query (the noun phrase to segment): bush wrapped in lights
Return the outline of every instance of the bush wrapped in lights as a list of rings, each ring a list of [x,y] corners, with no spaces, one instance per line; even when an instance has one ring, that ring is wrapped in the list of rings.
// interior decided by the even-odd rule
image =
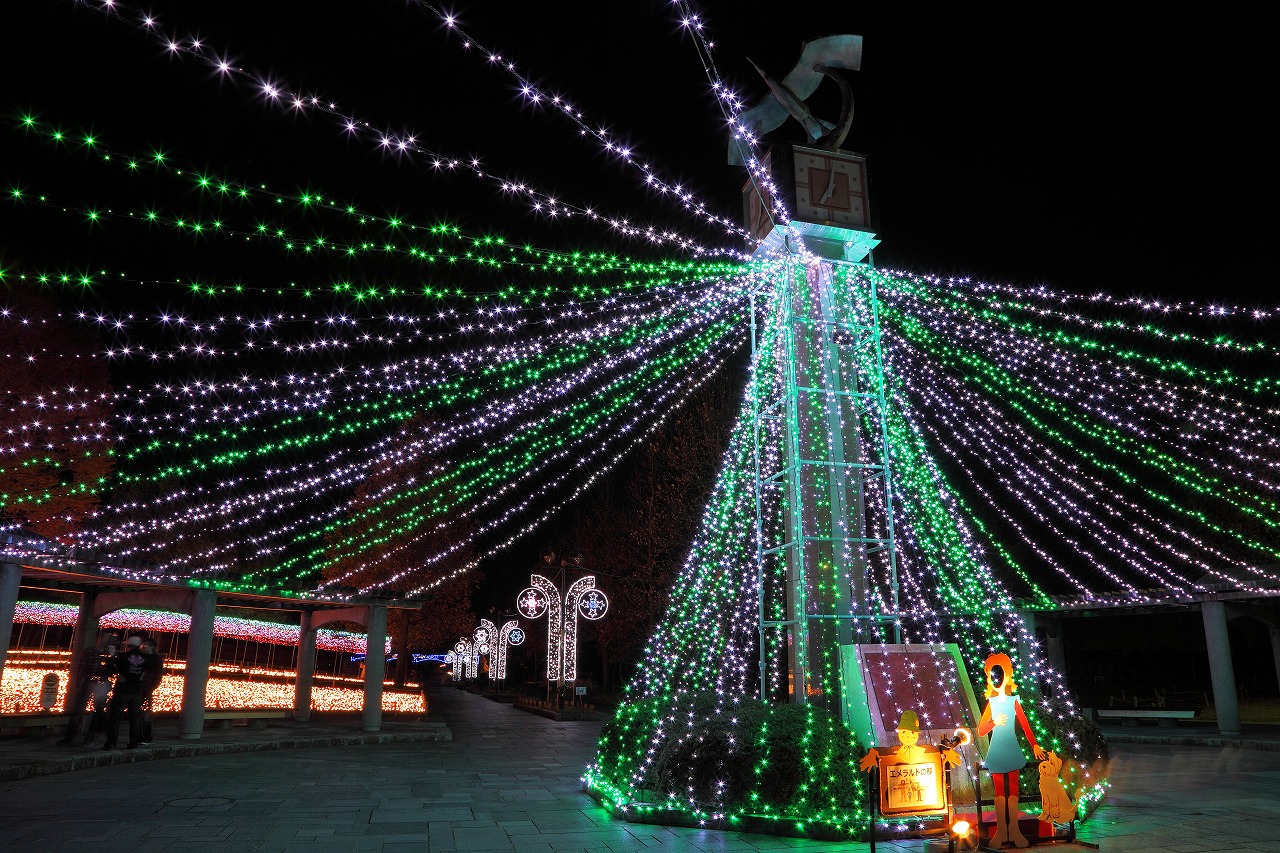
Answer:
[[[849,728],[820,708],[791,705],[770,706],[750,698],[726,702],[711,691],[681,697],[695,723],[683,728],[678,735],[665,740],[634,785],[645,804],[629,806],[687,811],[703,819],[723,820],[727,816],[749,814],[781,820],[807,822],[816,816],[853,830],[840,816],[862,813],[866,795],[863,781],[855,768],[862,748]],[[658,733],[662,699],[652,698],[624,706],[602,731],[598,768],[627,766],[628,744],[652,740]]]

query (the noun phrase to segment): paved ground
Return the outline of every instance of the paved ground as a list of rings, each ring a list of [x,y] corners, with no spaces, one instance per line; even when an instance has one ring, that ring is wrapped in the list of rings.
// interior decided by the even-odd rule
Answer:
[[[290,720],[271,720],[261,729],[238,725],[226,729],[206,728],[200,741],[179,740],[177,717],[156,720],[154,744],[131,750],[124,749],[102,750],[103,735],[98,734],[94,744],[58,745],[62,729],[51,735],[41,736],[10,737],[0,740],[0,782],[113,765],[186,757],[322,746],[348,746],[447,740],[452,734],[444,722],[423,717],[384,717],[382,728],[376,735],[363,733],[359,715],[334,715],[304,723],[295,723]],[[128,724],[123,721],[118,746],[123,747],[128,739]]]
[[[864,850],[865,845],[629,824],[615,820],[581,793],[577,774],[592,754],[600,723],[559,723],[448,688],[431,694],[432,718],[447,723],[453,741],[403,742],[243,753],[220,753],[106,766],[0,782],[0,850],[13,851],[108,849],[115,853],[135,851],[304,851],[350,853],[358,851],[498,851],[524,853],[604,853],[654,849],[664,851]],[[1257,748],[1153,744],[1115,744],[1112,797],[1080,830],[1080,837],[1117,853],[1202,853],[1223,850],[1280,853],[1280,752]],[[51,738],[26,744],[0,743],[0,767],[13,764],[24,750],[56,750]],[[218,738],[270,738],[268,732],[210,733],[210,745]],[[917,853],[919,841],[878,847],[896,853]]]

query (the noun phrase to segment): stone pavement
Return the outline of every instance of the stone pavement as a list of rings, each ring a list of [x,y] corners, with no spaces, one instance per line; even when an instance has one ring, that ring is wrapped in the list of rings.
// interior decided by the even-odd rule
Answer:
[[[304,724],[285,719],[259,721],[267,724],[260,729],[240,724],[226,728],[205,728],[200,741],[179,740],[177,717],[158,718],[155,723],[155,743],[132,750],[121,748],[103,751],[103,734],[96,735],[96,744],[57,745],[63,731],[60,727],[55,734],[0,739],[0,782],[111,765],[196,756],[326,746],[343,746],[447,740],[452,734],[443,722],[425,717],[385,716],[379,733],[363,733],[360,714],[317,717]],[[128,720],[121,724],[119,746],[123,747],[128,738]]]
[[[582,793],[578,774],[593,754],[599,722],[559,723],[447,687],[430,692],[431,720],[446,723],[453,740],[402,742],[232,753],[223,752],[106,766],[0,782],[0,851],[81,851],[87,846],[122,853],[150,851],[255,851],[356,853],[360,851],[503,851],[507,853],[607,853],[629,851],[844,851],[865,849],[866,845],[633,824],[616,820]],[[1280,853],[1280,753],[1261,749],[1153,744],[1119,744],[1113,747],[1113,790],[1108,801],[1079,829],[1079,837],[1117,853],[1205,853],[1222,850]],[[876,845],[888,853],[918,853],[922,841]],[[235,729],[209,737],[268,737],[273,733]],[[8,741],[0,743],[0,767],[13,766]],[[57,749],[49,742],[15,746],[13,750]],[[160,736],[155,748],[171,746]]]
[[[1112,776],[1113,788],[1107,800],[1079,830],[1077,837],[1100,845],[1102,850],[1129,853],[1207,853],[1211,851],[1262,851],[1280,853],[1280,753],[1273,750],[1155,744],[1116,744],[1111,747],[1113,758]]]

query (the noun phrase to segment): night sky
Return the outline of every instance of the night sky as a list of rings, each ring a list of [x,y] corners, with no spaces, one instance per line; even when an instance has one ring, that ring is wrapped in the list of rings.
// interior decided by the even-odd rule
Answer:
[[[1091,18],[1072,8],[1015,15],[893,4],[816,3],[803,13],[764,3],[712,2],[698,5],[715,43],[714,56],[722,77],[755,100],[764,90],[747,57],[780,78],[791,68],[805,39],[844,31],[865,36],[863,70],[855,76],[856,119],[846,147],[869,156],[872,214],[883,243],[874,260],[881,266],[1083,291],[1271,300],[1270,273],[1263,260],[1273,217],[1265,214],[1273,184],[1264,131],[1277,91],[1256,20],[1117,10]],[[257,94],[217,80],[207,64],[173,57],[131,25],[137,8],[122,7],[116,22],[93,10],[99,3],[20,0],[6,5],[0,48],[6,117],[29,110],[68,129],[89,128],[122,149],[163,145],[181,162],[284,189],[308,187],[408,217],[448,219],[553,246],[609,247],[633,255],[646,249],[598,230],[546,224],[469,176],[433,177],[421,157],[398,159],[346,140],[333,120],[264,107]],[[199,36],[208,49],[261,76],[334,101],[377,126],[415,134],[426,147],[454,156],[479,156],[489,169],[645,223],[689,227],[711,246],[731,243],[651,194],[559,115],[522,103],[511,77],[493,70],[414,2],[350,4],[230,2],[202,5],[163,3],[148,7],[169,36]],[[671,4],[475,3],[451,8],[476,40],[503,53],[548,91],[562,93],[657,165],[661,174],[693,188],[720,213],[737,215],[742,173],[724,164],[725,135],[704,72]],[[86,233],[78,223],[40,221],[6,210],[0,242],[3,261],[112,263],[173,276],[256,270],[299,277],[314,271],[270,257],[229,257],[121,228]],[[62,186],[71,203],[121,204],[102,169],[74,171],[75,159],[23,138],[10,123],[2,133],[4,182]],[[798,127],[790,121],[777,134],[797,137]]]
[[[877,266],[1064,290],[1275,306],[1279,302],[1269,261],[1275,192],[1268,129],[1277,95],[1265,29],[1249,18],[1124,10],[1088,17],[1074,7],[1009,14],[932,5],[815,3],[802,13],[783,5],[723,0],[699,4],[721,76],[753,103],[765,90],[748,57],[779,79],[794,65],[804,40],[841,32],[864,36],[863,68],[853,78],[857,114],[845,148],[868,156],[873,224],[882,241]],[[137,7],[120,5],[116,21],[99,12],[100,0],[12,0],[1,18],[0,186],[49,195],[46,207],[0,203],[0,268],[105,270],[134,279],[232,281],[414,280],[421,272],[401,265],[288,255],[275,246],[218,237],[194,239],[112,217],[90,226],[82,210],[139,211],[154,205],[206,215],[200,193],[174,180],[138,180],[91,157],[72,141],[60,148],[19,128],[20,115],[34,115],[72,134],[93,133],[114,150],[141,153],[159,148],[187,168],[268,185],[277,192],[311,192],[418,223],[441,222],[556,249],[604,250],[631,256],[670,256],[673,251],[618,237],[604,227],[550,221],[467,174],[440,175],[423,155],[395,155],[346,136],[336,120],[266,104],[259,91],[221,79],[206,62],[171,54],[137,27]],[[335,4],[231,0],[199,6],[168,1],[147,6],[165,33],[269,81],[319,98],[448,157],[479,157],[486,169],[639,224],[681,229],[711,248],[742,244],[645,189],[639,179],[559,114],[523,100],[512,77],[493,68],[425,8],[404,0]],[[503,54],[540,87],[574,101],[591,125],[603,126],[722,215],[740,217],[743,171],[725,164],[727,135],[701,64],[670,3],[575,3],[478,2],[449,7],[476,41]],[[155,294],[99,288],[93,299],[155,310]],[[800,139],[799,126],[789,121],[773,138]]]

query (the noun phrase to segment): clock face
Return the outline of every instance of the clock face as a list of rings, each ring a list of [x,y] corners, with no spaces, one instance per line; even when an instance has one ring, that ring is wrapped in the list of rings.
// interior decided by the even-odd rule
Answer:
[[[836,154],[815,153],[797,148],[794,155],[794,173],[796,192],[796,218],[804,221],[856,228],[866,228],[868,224],[866,205],[864,164],[862,160]]]

